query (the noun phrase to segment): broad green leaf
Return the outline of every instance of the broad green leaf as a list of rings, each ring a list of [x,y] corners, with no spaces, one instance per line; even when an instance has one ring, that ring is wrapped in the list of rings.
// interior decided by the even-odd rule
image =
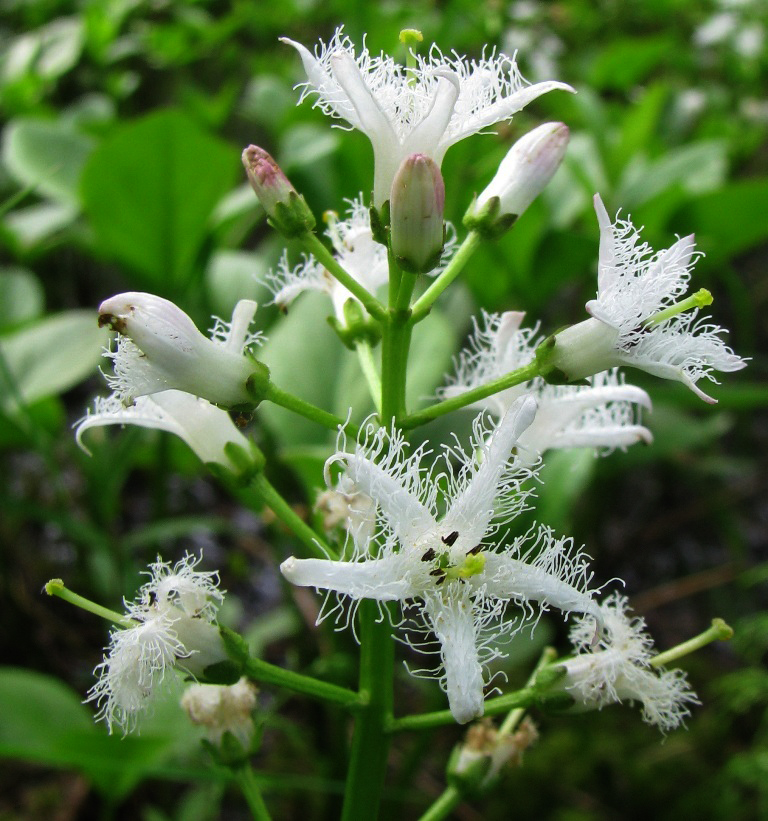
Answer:
[[[260,350],[259,357],[269,366],[272,379],[276,386],[320,407],[330,411],[334,406],[338,375],[344,360],[355,355],[345,349],[325,319],[330,313],[330,302],[324,294],[306,293],[289,307],[287,315],[281,318],[270,328],[268,340]],[[260,417],[285,446],[313,445],[328,441],[328,431],[311,421],[269,403],[262,403],[258,411]]]
[[[33,248],[46,240],[53,237],[74,222],[78,214],[78,210],[76,206],[62,204],[54,202],[45,202],[19,209],[7,214],[2,225],[9,235],[9,241],[22,251]]]
[[[78,186],[81,172],[94,146],[94,141],[89,137],[77,132],[71,124],[63,120],[50,121],[31,119],[21,119],[11,122],[4,134],[2,152],[3,163],[20,185],[33,187],[37,192],[63,206],[74,208],[79,206]]]
[[[626,90],[642,80],[651,72],[669,60],[669,56],[674,54],[677,45],[672,37],[666,34],[654,36],[615,38],[600,52],[589,73],[589,79],[592,85],[599,89],[609,89]]]
[[[536,504],[537,518],[540,522],[554,528],[557,533],[568,532],[572,523],[573,513],[581,495],[585,492],[594,472],[596,458],[594,449],[589,448],[548,451],[544,457],[544,462],[539,475],[542,485]]]
[[[139,284],[161,293],[172,294],[188,282],[195,272],[196,258],[208,233],[210,217],[220,199],[232,188],[237,167],[237,152],[224,142],[207,134],[183,114],[174,110],[164,110],[122,126],[95,151],[83,173],[82,192],[85,209],[90,217],[100,246],[105,251],[133,269]]]
[[[768,177],[732,183],[692,201],[675,216],[679,232],[695,231],[698,244],[707,252],[709,264],[757,246],[768,237]]]
[[[94,371],[101,361],[102,350],[108,339],[108,332],[98,327],[94,313],[89,311],[72,311],[50,317],[0,338],[0,352],[5,364],[0,373],[0,405],[7,413],[17,408],[18,399],[28,404],[43,397],[56,395],[72,387]],[[12,385],[8,381],[8,374],[12,380]]]
[[[268,269],[268,263],[260,254],[251,252],[222,250],[212,254],[206,272],[206,283],[214,313],[222,317],[230,315],[236,302],[241,299],[252,299],[262,305],[271,299],[271,295],[266,286],[257,281],[257,277],[263,277]],[[256,320],[261,319],[257,314]]]
[[[44,311],[44,291],[39,281],[31,271],[18,267],[0,268],[0,331],[38,317]]]
[[[92,711],[81,703],[82,697],[54,678],[36,672],[7,667],[0,669],[0,757],[13,758],[44,765],[79,770],[103,793],[118,798],[126,794],[144,777],[158,774],[158,768],[182,742],[188,747],[197,734],[184,720],[178,705],[178,690],[173,695],[173,704],[167,699],[160,699],[154,716],[142,724],[143,736],[125,738],[107,735],[103,727],[95,724]]]

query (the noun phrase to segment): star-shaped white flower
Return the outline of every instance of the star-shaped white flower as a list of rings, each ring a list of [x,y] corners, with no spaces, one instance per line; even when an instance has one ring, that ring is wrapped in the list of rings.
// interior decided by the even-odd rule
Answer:
[[[631,619],[627,613],[628,605],[626,598],[615,592],[600,606],[604,628],[597,650],[594,646],[594,630],[590,620],[581,619],[573,626],[570,638],[577,654],[559,664],[565,669],[565,676],[557,683],[576,700],[577,705],[584,709],[599,709],[608,704],[626,701],[638,701],[643,705],[643,719],[666,732],[678,726],[690,712],[687,705],[700,703],[687,681],[684,671],[678,669],[658,672],[650,665],[653,655],[653,641],[645,631],[645,624],[642,618]]]
[[[600,239],[597,298],[586,303],[586,310],[593,318],[572,326],[549,338],[536,356],[560,378],[575,381],[611,367],[621,365],[636,367],[657,376],[682,382],[704,400],[711,403],[716,402],[695,384],[705,377],[717,383],[713,371],[731,372],[746,367],[746,362],[729,348],[720,336],[727,331],[698,317],[700,308],[711,303],[711,295],[703,290],[682,300],[688,289],[692,266],[697,254],[693,236],[683,237],[666,250],[655,253],[647,243],[641,242],[639,233],[628,219],[611,221],[600,197],[596,194],[594,202],[600,229]]]
[[[546,450],[588,447],[609,451],[641,442],[649,443],[652,439],[651,431],[636,422],[636,405],[650,410],[651,400],[647,393],[638,387],[624,384],[617,371],[613,370],[594,375],[585,386],[554,386],[539,378],[510,388],[473,403],[470,407],[487,411],[499,419],[521,395],[532,394],[538,401],[538,411],[532,424],[521,434],[518,445],[522,450],[518,458],[532,465]],[[455,360],[455,376],[451,377],[448,385],[438,390],[439,398],[452,398],[494,380],[533,361],[536,348],[542,339],[537,335],[538,327],[521,328],[525,313],[512,311],[499,314],[482,313],[482,322],[474,321],[474,329],[467,346]]]
[[[468,452],[457,445],[445,450],[445,465],[428,470],[421,465],[426,452],[424,445],[407,456],[405,443],[399,433],[368,429],[367,438],[350,452],[343,448],[328,461],[342,466],[349,481],[375,503],[380,536],[376,543],[356,539],[353,561],[287,558],[280,570],[294,584],[325,589],[354,600],[397,601],[420,630],[435,634],[440,645],[441,681],[455,719],[462,724],[482,715],[488,662],[502,655],[496,641],[519,630],[528,618],[549,607],[601,616],[588,585],[591,579],[584,553],[573,550],[572,540],[555,538],[547,528],[514,538],[508,546],[498,548],[500,528],[524,508],[527,494],[520,487],[531,471],[520,468],[511,453],[521,433],[530,425],[536,411],[536,401],[527,396],[513,405],[491,435],[478,418]],[[523,609],[507,614],[510,602]],[[445,513],[438,512],[444,496]],[[406,639],[418,650],[422,644]],[[352,528],[353,537],[362,532]]]
[[[374,187],[374,205],[379,207],[388,199],[395,174],[405,158],[416,153],[428,155],[439,167],[448,148],[463,139],[511,117],[536,98],[554,89],[573,90],[570,86],[556,81],[528,84],[521,76],[514,59],[500,53],[470,61],[457,56],[444,56],[434,44],[426,57],[415,55],[415,66],[406,68],[384,54],[372,56],[366,47],[356,56],[354,46],[339,27],[328,45],[320,44],[314,55],[302,45],[287,38],[281,39],[299,51],[307,78],[303,86],[301,100],[313,93],[317,95],[315,104],[327,114],[342,119],[368,136],[373,146],[375,164]]]
[[[365,206],[361,195],[348,203],[350,207],[346,219],[340,220],[331,211],[326,217],[328,227],[325,233],[332,245],[335,258],[344,269],[375,298],[380,288],[389,281],[389,269],[386,246],[374,240],[371,228],[369,209]],[[347,323],[344,313],[344,305],[350,299],[355,299],[351,292],[328,272],[312,255],[299,266],[291,268],[284,254],[276,271],[270,271],[265,278],[265,283],[272,292],[274,304],[283,307],[288,305],[300,294],[310,289],[328,294],[332,302],[336,319],[345,327]],[[447,223],[447,233],[441,263],[430,275],[437,275],[454,253],[457,245],[455,231],[451,225]]]

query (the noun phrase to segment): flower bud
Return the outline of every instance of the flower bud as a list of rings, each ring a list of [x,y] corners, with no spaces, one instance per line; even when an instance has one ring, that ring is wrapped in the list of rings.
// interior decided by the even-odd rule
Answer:
[[[565,154],[569,138],[569,130],[563,123],[546,123],[533,130],[515,143],[502,161],[493,180],[469,207],[464,219],[464,226],[494,238],[504,234],[545,187],[559,166]]]
[[[252,715],[256,705],[257,688],[245,678],[241,678],[237,683],[228,686],[205,684],[193,684],[188,687],[181,700],[181,706],[187,713],[192,723],[205,728],[209,739],[213,744],[219,745],[225,733],[229,732],[233,734],[247,751],[250,746],[254,731]]]
[[[412,154],[403,161],[393,181],[390,202],[391,250],[399,265],[405,270],[415,274],[429,272],[439,264],[444,244],[444,216],[445,187],[439,167],[432,159],[423,154]]]
[[[617,330],[593,317],[559,331],[544,340],[536,350],[536,360],[539,366],[540,375],[551,384],[566,384],[580,381],[587,377],[610,369],[621,364],[616,347],[619,334]]]
[[[314,216],[303,198],[295,189],[274,159],[264,149],[251,145],[242,153],[242,159],[249,180],[267,214],[272,225],[286,237],[298,236],[313,230],[316,224]]]
[[[209,339],[202,334],[188,315],[172,302],[152,294],[137,292],[130,292],[113,296],[99,306],[99,326],[109,325],[120,334],[117,351],[109,355],[114,359],[115,375],[107,380],[122,400],[170,389],[180,390],[225,406],[252,405],[254,400],[248,389],[256,374],[267,368],[233,348],[228,340],[223,342]],[[242,300],[235,312],[238,324],[242,324],[244,306],[247,310],[249,322],[256,308],[256,303]]]

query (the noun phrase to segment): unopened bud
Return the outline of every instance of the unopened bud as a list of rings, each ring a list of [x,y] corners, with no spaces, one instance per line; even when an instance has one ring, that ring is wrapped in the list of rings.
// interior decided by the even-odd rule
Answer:
[[[546,123],[533,130],[515,143],[502,161],[494,178],[468,209],[464,219],[464,226],[494,238],[504,234],[546,186],[563,160],[569,139],[569,129],[563,123]]]
[[[444,215],[445,187],[439,167],[431,158],[422,154],[412,154],[403,161],[393,181],[390,200],[391,250],[398,263],[403,269],[412,273],[427,273],[438,265],[444,245]]]
[[[242,159],[249,181],[266,212],[272,225],[285,236],[298,236],[313,230],[316,224],[314,216],[303,198],[296,190],[274,159],[264,149],[251,145],[242,153]]]

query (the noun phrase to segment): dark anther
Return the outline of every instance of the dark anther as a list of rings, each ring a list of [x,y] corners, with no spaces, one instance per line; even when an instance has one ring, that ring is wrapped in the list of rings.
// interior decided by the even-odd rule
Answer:
[[[478,554],[481,550],[482,548],[482,544],[478,544],[478,545],[468,551],[466,555],[474,555]]]
[[[439,586],[445,582],[446,578],[446,576],[444,575],[436,581],[436,586]]]
[[[428,574],[431,576],[441,577],[443,580],[445,576],[445,571],[439,568],[434,570],[433,570]]]
[[[431,561],[436,558],[436,552],[433,548],[429,548],[423,555],[421,559],[423,561]]]
[[[447,536],[441,537],[441,541],[446,545],[450,547],[455,543],[459,535],[458,531],[454,531]]]

